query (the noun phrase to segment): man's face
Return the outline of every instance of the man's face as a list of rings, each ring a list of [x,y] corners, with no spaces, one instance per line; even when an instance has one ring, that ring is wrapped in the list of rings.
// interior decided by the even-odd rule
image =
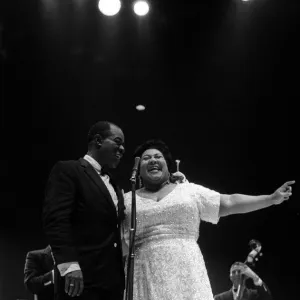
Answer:
[[[235,287],[236,287],[240,284],[241,280],[241,271],[238,266],[235,266],[231,268],[230,273],[230,278],[234,286]]]
[[[111,125],[110,132],[109,136],[108,136],[102,141],[102,145],[100,149],[101,155],[101,160],[100,164],[104,166],[105,165],[106,165],[110,168],[116,168],[120,161],[125,151],[124,144],[124,135],[121,129],[120,128],[113,125]]]

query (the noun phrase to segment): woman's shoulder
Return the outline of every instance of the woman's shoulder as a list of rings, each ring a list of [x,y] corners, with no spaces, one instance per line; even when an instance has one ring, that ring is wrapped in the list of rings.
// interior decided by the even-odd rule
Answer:
[[[177,186],[181,189],[185,189],[189,190],[195,186],[195,184],[188,181],[186,181],[182,183],[177,183]]]
[[[198,189],[205,188],[203,189],[207,188],[207,187],[199,183],[190,182],[186,180],[185,182],[178,184],[184,188],[191,189]]]
[[[132,201],[132,191],[129,191],[125,193],[124,196],[124,202],[125,206],[131,205]],[[139,192],[143,189],[138,189],[135,191],[136,197],[136,199],[140,199]]]
[[[126,203],[128,203],[132,201],[132,191],[129,191],[124,194],[124,200],[126,206]],[[136,191],[136,197],[138,196],[137,192],[139,191],[137,189]]]
[[[208,191],[213,191],[208,188],[198,183],[194,183],[186,181],[186,182],[179,184],[180,188],[180,190],[185,192],[191,195],[195,195],[210,192]]]
[[[127,199],[131,199],[132,195],[132,191],[129,191],[124,194],[124,199],[126,200]],[[135,192],[137,197],[138,195],[139,197],[140,192],[144,189],[142,188],[141,189],[137,189]]]
[[[131,197],[132,191],[130,191],[125,193],[124,194],[124,199],[128,198],[130,195]]]

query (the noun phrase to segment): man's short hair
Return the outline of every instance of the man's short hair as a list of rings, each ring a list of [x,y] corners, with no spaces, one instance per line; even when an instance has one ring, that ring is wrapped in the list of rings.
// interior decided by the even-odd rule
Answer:
[[[231,265],[230,272],[231,272],[233,268],[239,267],[240,266],[244,264],[241,262],[235,262]]]
[[[110,135],[111,131],[111,127],[112,125],[118,127],[120,127],[111,122],[107,121],[100,121],[91,126],[90,131],[89,129],[87,140],[88,144],[90,144],[93,140],[94,139],[96,134],[98,134],[103,138],[105,139],[106,138]]]

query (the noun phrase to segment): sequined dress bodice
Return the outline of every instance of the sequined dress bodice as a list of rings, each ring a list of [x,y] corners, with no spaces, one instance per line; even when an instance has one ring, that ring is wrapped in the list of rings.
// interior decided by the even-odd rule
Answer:
[[[183,183],[176,186],[174,190],[158,202],[136,195],[137,224],[135,248],[134,283],[133,300],[214,300],[204,261],[197,241],[199,236],[200,221],[204,220],[213,223],[218,223],[220,194],[202,186],[191,183]],[[131,191],[125,195],[126,214],[125,225],[125,238],[128,242],[128,228],[130,224],[131,212]]]

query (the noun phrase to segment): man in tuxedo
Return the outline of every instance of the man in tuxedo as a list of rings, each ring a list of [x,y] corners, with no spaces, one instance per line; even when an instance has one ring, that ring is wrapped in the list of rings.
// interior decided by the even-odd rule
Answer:
[[[241,296],[240,300],[272,300],[271,293],[266,285],[259,277],[254,271],[245,264],[240,262],[236,262],[231,266],[230,273],[230,279],[233,285],[230,290],[214,296],[214,300],[236,300],[238,296],[239,284],[241,281],[241,275],[245,276],[245,280],[251,278],[254,284],[254,289],[247,288],[245,285],[240,289],[240,296]]]
[[[88,135],[88,151],[86,155],[78,160],[60,161],[54,166],[50,174],[46,187],[43,215],[44,231],[51,245],[58,272],[55,299],[64,300],[74,297],[79,300],[122,300],[125,284],[120,232],[121,222],[124,217],[124,199],[121,191],[114,182],[109,174],[103,172],[107,168],[116,168],[124,153],[124,134],[118,126],[109,122],[98,122],[90,128]]]
[[[24,272],[24,282],[25,286],[32,294],[36,294],[38,296],[38,300],[54,300],[54,261],[51,252],[51,247],[48,245],[45,249],[35,250],[31,251],[27,253],[26,258]]]

